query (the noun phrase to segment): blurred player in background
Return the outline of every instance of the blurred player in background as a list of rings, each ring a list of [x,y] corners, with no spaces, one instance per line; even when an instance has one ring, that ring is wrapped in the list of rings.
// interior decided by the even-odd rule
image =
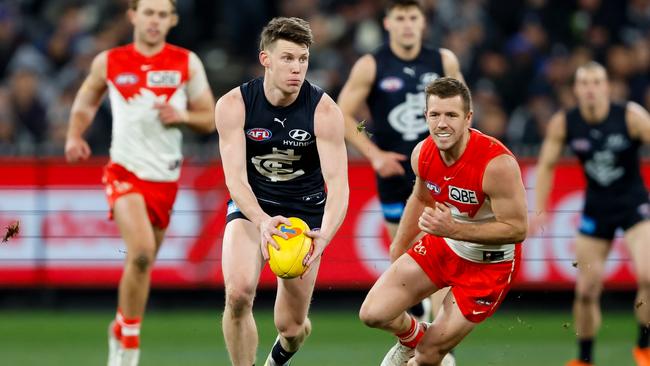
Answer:
[[[527,228],[527,210],[525,192],[519,167],[512,153],[497,140],[470,128],[472,117],[470,92],[461,80],[445,77],[436,80],[426,88],[426,115],[430,136],[416,146],[411,156],[411,162],[416,180],[392,245],[398,258],[378,280],[368,294],[360,310],[360,318],[366,325],[388,331],[396,335],[399,340],[382,361],[381,366],[400,365],[440,365],[445,355],[473,330],[475,326],[491,315],[505,298],[520,264],[521,242],[525,239]],[[415,303],[446,286],[452,287],[444,298],[441,310],[431,324],[419,322],[405,311]],[[408,249],[421,230],[426,233],[416,245]]]
[[[424,10],[419,0],[390,0],[385,9],[384,27],[388,34],[388,42],[375,51],[360,58],[353,67],[348,79],[337,100],[346,120],[346,140],[370,161],[376,175],[379,198],[390,239],[394,237],[407,200],[412,190],[415,178],[408,159],[416,144],[428,136],[427,124],[423,114],[425,103],[425,88],[428,83],[443,75],[463,80],[458,61],[455,55],[448,49],[433,49],[422,44],[426,23]],[[366,105],[371,112],[370,136],[358,126],[356,116]],[[418,304],[411,311],[423,320],[429,320],[431,316],[431,305],[426,298],[425,306]],[[435,304],[433,311],[437,311],[446,291],[442,291],[441,296]],[[396,260],[396,256],[390,254],[391,261]]]
[[[590,62],[576,70],[574,89],[578,102],[578,107],[568,111],[558,112],[550,121],[537,165],[537,180],[535,197],[537,217],[531,219],[533,231],[541,226],[546,219],[547,203],[551,189],[554,168],[567,144],[579,159],[584,170],[587,183],[586,197],[575,245],[578,272],[573,309],[579,349],[578,359],[567,363],[572,366],[593,365],[593,342],[601,322],[601,315],[599,303],[606,260],[617,228],[623,229],[628,250],[633,261],[638,283],[635,312],[639,325],[638,344],[632,351],[637,365],[650,366],[650,353],[648,341],[650,318],[650,235],[650,204],[640,171],[639,152],[640,145],[650,143],[650,117],[644,108],[631,101],[623,105],[610,102],[608,78],[605,68],[596,62]]]
[[[264,365],[287,365],[311,331],[311,323],[307,316],[322,254],[344,219],[348,205],[347,155],[344,140],[344,124],[343,117],[336,103],[318,87],[305,80],[309,59],[309,48],[312,43],[312,33],[308,23],[298,18],[275,18],[268,23],[261,33],[259,60],[265,70],[264,77],[252,80],[230,91],[217,102],[215,116],[219,137],[219,145],[227,186],[231,196],[223,242],[222,263],[226,295],[223,330],[232,365],[253,365],[259,340],[252,308],[260,272],[269,256],[267,245],[277,246],[271,235],[287,236],[275,228],[282,223],[289,224],[288,216],[303,218],[312,230],[307,233],[313,240],[313,252],[304,260],[310,269],[301,278],[279,279],[274,314],[275,325],[279,334]]]
[[[102,52],[93,61],[90,72],[76,96],[71,113],[65,148],[66,159],[70,162],[86,160],[92,153],[83,135],[90,125],[106,91],[110,97],[113,119],[112,141],[109,162],[105,169],[103,178],[112,216],[118,227],[127,249],[123,273],[119,285],[117,314],[109,329],[109,366],[138,365],[140,328],[149,292],[151,270],[166,230],[178,188],[177,181],[180,173],[182,133],[178,127],[185,126],[206,133],[214,131],[212,106],[214,99],[209,87],[203,66],[197,56],[190,51],[165,43],[167,32],[178,23],[175,0],[130,0],[128,16],[134,28],[132,44]]]

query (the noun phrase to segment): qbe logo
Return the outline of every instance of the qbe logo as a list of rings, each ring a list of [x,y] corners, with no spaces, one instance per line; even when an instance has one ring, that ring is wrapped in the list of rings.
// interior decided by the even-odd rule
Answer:
[[[254,141],[264,141],[270,139],[272,135],[271,131],[267,129],[263,128],[254,128],[246,131],[246,134],[248,138]]]
[[[479,204],[477,197],[477,195],[475,191],[457,187],[449,185],[449,199],[458,203],[475,205]]]
[[[180,86],[181,82],[181,74],[179,71],[169,70],[166,71],[162,70],[160,71],[152,71],[148,72],[146,77],[147,83],[147,87],[176,87]]]

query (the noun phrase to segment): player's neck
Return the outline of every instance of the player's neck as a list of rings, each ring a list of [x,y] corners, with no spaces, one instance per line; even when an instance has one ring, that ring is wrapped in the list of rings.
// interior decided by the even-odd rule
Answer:
[[[412,47],[405,47],[396,43],[398,42],[391,41],[389,44],[390,49],[395,56],[402,60],[409,61],[415,59],[419,55],[421,48],[421,43],[417,43]]]
[[[134,41],[134,47],[136,51],[144,56],[149,57],[153,56],[157,54],[162,51],[166,43],[162,42],[154,45],[139,41]]]
[[[289,94],[274,86],[268,77],[265,76],[263,85],[265,97],[270,104],[276,107],[283,107],[287,106],[291,104],[298,98],[299,92]]]
[[[445,165],[450,166],[460,159],[467,147],[470,136],[470,131],[468,130],[463,135],[452,147],[444,151],[440,150],[440,154],[441,158]]]
[[[598,103],[589,106],[585,105],[580,105],[579,107],[581,115],[586,122],[591,123],[599,123],[605,120],[609,114],[610,104],[608,100],[606,103]]]

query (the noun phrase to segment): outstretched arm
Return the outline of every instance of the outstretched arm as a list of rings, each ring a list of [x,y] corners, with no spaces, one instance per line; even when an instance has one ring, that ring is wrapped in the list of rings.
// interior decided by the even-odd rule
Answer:
[[[309,232],[314,239],[314,251],[306,261],[308,267],[319,257],[330,242],[342,223],[347,211],[349,195],[347,168],[347,155],[344,138],[344,121],[340,110],[336,104],[328,95],[324,93],[315,111],[315,130],[317,147],[323,176],[327,189],[327,197],[322,224],[319,231]]]
[[[66,138],[65,151],[66,160],[69,162],[75,162],[88,159],[91,154],[90,148],[83,136],[90,125],[100,105],[103,96],[107,88],[106,79],[107,53],[103,52],[94,58],[89,74],[84,81],[76,95],[72,106]]]
[[[404,155],[393,152],[381,150],[376,145],[368,136],[363,126],[360,126],[355,117],[355,115],[364,104],[371,90],[375,78],[376,70],[376,63],[373,55],[365,55],[356,62],[351,71],[349,77],[340,94],[337,102],[341,109],[345,120],[345,137],[346,141],[352,144],[356,150],[360,152],[364,157],[370,161],[374,169],[380,176],[385,177],[405,174],[404,170],[400,162],[408,158]]]

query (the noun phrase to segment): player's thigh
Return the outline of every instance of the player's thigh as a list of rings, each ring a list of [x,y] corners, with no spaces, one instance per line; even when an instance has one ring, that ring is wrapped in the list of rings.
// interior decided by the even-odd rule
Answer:
[[[582,234],[578,234],[575,240],[576,259],[577,273],[578,273],[576,286],[579,291],[592,291],[600,288],[605,268],[605,262],[611,248],[611,240],[593,237]]]
[[[263,262],[260,250],[260,236],[259,231],[253,223],[244,219],[236,219],[227,223],[225,228],[222,249],[222,269],[227,295],[232,291],[241,292],[250,296],[254,293],[256,288]]]
[[[426,353],[426,348],[431,346],[444,351],[448,351],[453,348],[474,329],[477,324],[466,319],[463,315],[460,309],[452,291],[448,291],[442,302],[441,308],[433,322],[429,327],[418,347],[418,351]]]
[[[140,193],[130,193],[117,198],[113,207],[113,216],[121,235],[127,246],[127,256],[131,253],[135,253],[141,250],[150,250],[155,253],[156,240],[153,228],[149,219],[144,198]]]
[[[650,277],[650,220],[643,220],[631,227],[625,231],[625,242],[633,262],[636,274],[639,281],[647,281]]]
[[[416,261],[408,254],[400,257],[384,272],[370,290],[362,306],[362,312],[368,312],[374,315],[380,313],[387,319],[392,319],[396,317],[401,313],[437,290],[436,286]]]
[[[274,311],[274,315],[276,324],[289,324],[287,323],[301,324],[307,316],[320,264],[320,258],[310,266],[309,272],[301,278],[285,279],[278,278],[278,287]]]

